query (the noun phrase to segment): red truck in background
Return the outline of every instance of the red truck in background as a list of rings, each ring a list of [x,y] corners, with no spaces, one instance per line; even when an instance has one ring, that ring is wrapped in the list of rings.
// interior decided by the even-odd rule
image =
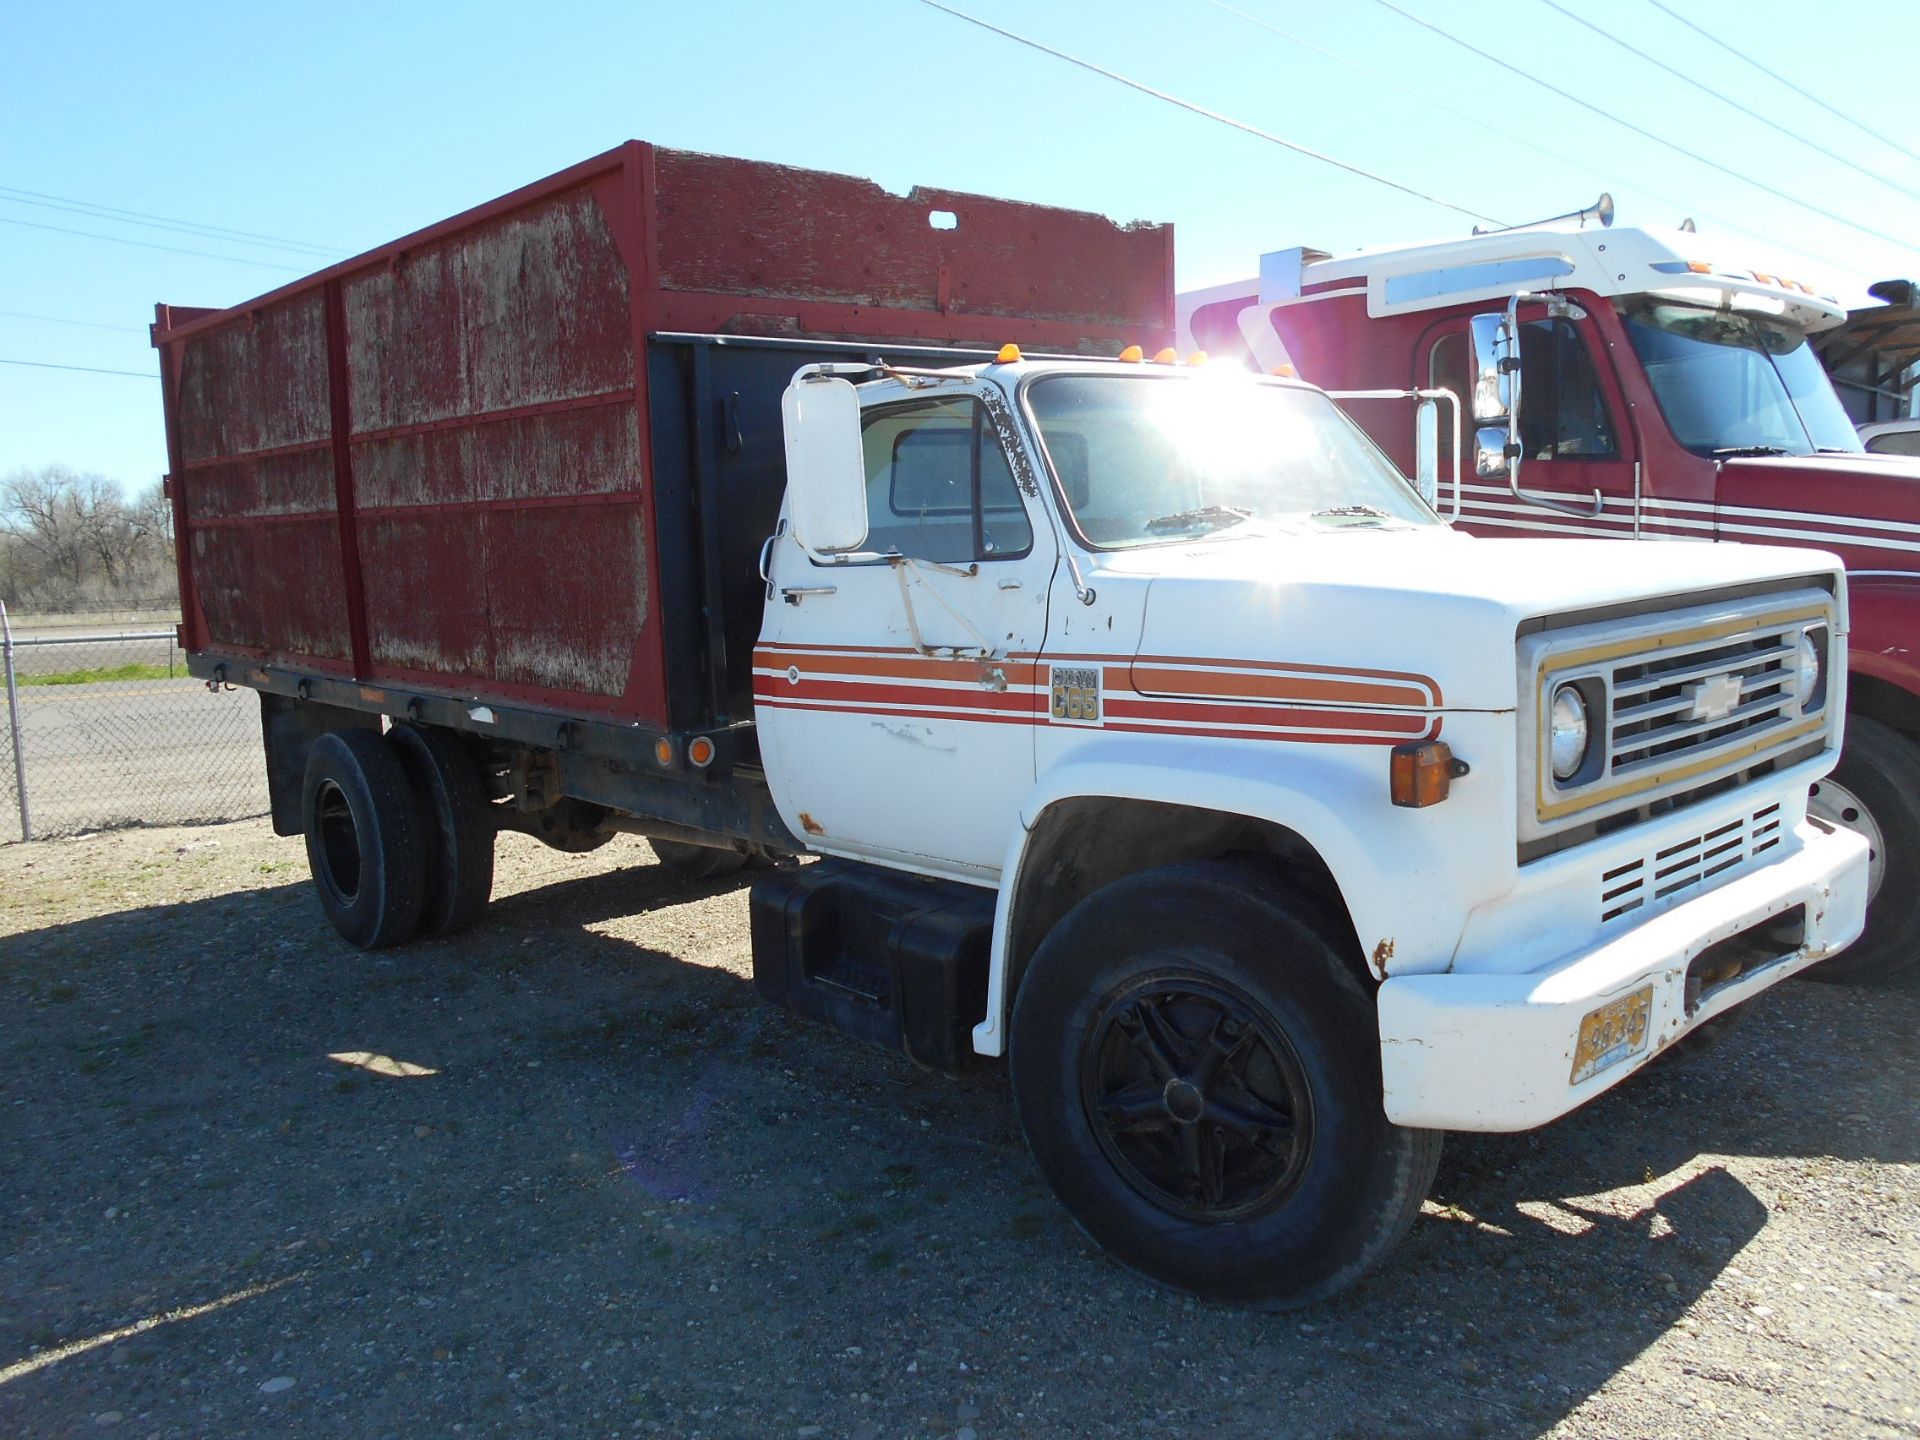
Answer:
[[[1685,227],[1664,231],[1614,226],[1609,196],[1591,208],[1537,224],[1340,256],[1301,247],[1262,255],[1258,278],[1182,293],[1177,306],[1182,345],[1266,371],[1286,367],[1332,392],[1442,388],[1461,398],[1465,428],[1458,463],[1466,481],[1433,497],[1458,526],[1480,534],[1719,540],[1818,547],[1839,553],[1848,568],[1851,622],[1846,748],[1837,770],[1813,790],[1812,814],[1865,834],[1872,848],[1868,933],[1843,957],[1819,971],[1824,979],[1884,979],[1920,971],[1920,461],[1865,452],[1808,338],[1847,319],[1841,303],[1743,245]],[[1407,473],[1453,459],[1447,426],[1421,431],[1410,409],[1353,404],[1354,415]]]

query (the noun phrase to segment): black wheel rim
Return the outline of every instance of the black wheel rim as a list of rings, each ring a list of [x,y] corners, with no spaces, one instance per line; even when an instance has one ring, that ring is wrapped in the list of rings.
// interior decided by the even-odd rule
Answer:
[[[1249,996],[1211,976],[1162,971],[1140,979],[1107,997],[1088,1030],[1080,1067],[1082,1099],[1088,1123],[1103,1153],[1134,1190],[1164,1211],[1201,1223],[1238,1222],[1275,1209],[1298,1186],[1312,1143],[1312,1103],[1304,1069],[1285,1035]]]
[[[357,897],[360,885],[362,859],[357,827],[346,795],[334,781],[326,780],[320,785],[314,804],[325,882],[341,904],[350,906]]]

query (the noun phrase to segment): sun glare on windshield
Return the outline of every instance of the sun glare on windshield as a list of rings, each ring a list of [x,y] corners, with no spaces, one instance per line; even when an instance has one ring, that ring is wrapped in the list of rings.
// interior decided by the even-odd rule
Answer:
[[[1232,370],[1213,375],[1203,371],[1191,376],[1056,375],[1039,378],[1027,388],[1028,403],[1082,537],[1100,548],[1165,543],[1213,535],[1240,537],[1321,529],[1439,524],[1438,520],[1374,444],[1322,393],[1305,387],[1274,385]]]

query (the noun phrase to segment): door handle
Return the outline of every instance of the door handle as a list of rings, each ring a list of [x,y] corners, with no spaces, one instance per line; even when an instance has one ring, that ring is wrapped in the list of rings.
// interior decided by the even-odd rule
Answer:
[[[818,595],[830,595],[836,593],[838,587],[832,585],[785,587],[779,592],[788,605],[798,605],[803,597]]]

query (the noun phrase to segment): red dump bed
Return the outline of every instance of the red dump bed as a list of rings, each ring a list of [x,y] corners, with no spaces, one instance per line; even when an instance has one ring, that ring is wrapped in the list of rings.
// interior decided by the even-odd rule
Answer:
[[[701,614],[666,614],[656,553],[658,506],[686,502],[686,477],[655,472],[645,357],[649,335],[699,332],[1080,350],[1102,353],[1167,335],[1172,325],[1171,227],[1118,226],[1099,216],[921,188],[902,198],[853,178],[631,143],[469,212],[227,311],[159,307],[153,342],[161,350],[186,649],[262,665],[663,726],[668,713],[662,625],[699,626]]]

